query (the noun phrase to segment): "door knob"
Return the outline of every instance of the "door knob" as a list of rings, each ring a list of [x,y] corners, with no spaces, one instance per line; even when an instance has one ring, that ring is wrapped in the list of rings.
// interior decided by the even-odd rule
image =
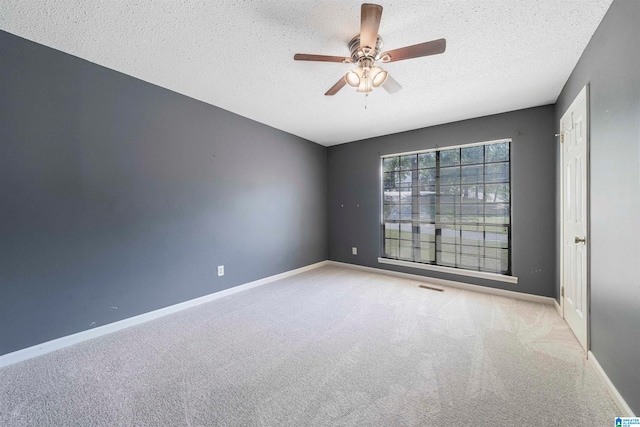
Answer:
[[[577,243],[584,243],[586,242],[586,238],[581,238],[575,237],[574,242]]]

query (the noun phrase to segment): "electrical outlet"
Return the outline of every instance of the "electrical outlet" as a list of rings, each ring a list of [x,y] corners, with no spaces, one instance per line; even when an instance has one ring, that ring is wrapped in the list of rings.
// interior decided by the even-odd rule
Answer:
[[[357,255],[357,247],[352,247],[352,253],[353,255]]]
[[[222,265],[217,267],[217,273],[218,277],[223,276],[224,276],[224,265]]]

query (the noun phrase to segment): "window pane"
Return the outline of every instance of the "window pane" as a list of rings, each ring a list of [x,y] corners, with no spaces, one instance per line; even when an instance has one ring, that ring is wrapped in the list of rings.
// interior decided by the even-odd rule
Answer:
[[[460,186],[454,185],[456,186],[447,186],[441,185],[440,188],[439,194],[442,195],[457,195],[459,194]]]
[[[387,204],[383,205],[383,219],[386,220],[399,220],[399,205],[398,205]]]
[[[484,211],[484,205],[480,204],[466,204],[461,206],[461,218],[462,222],[481,223],[485,221],[483,221]]]
[[[407,205],[403,204],[399,206],[400,208],[400,220],[412,220],[412,205],[410,204]]]
[[[399,252],[399,241],[397,240],[389,239],[385,239],[385,245],[384,252],[386,257],[394,258],[394,259],[398,258]]]
[[[509,159],[509,142],[494,144],[489,144],[485,146],[485,162],[508,161]]]
[[[384,236],[385,238],[389,238],[398,239],[399,237],[399,224],[395,223],[388,223],[388,222],[384,224],[385,235]]]
[[[509,209],[510,209],[508,204],[485,204],[485,222],[495,224],[509,224],[510,220],[510,214]]]
[[[386,204],[392,204],[396,205],[400,203],[400,191],[391,190],[390,191],[386,191],[384,192],[384,196],[383,203]]]
[[[492,247],[488,247],[484,249],[484,254],[485,258],[498,259],[499,255],[499,249],[497,248]]]
[[[477,146],[475,147],[461,148],[461,164],[468,164],[483,163],[484,157],[484,146]]]
[[[483,271],[491,272],[495,273],[499,273],[500,265],[500,261],[496,259],[490,258],[484,258],[483,260],[484,266]]]
[[[435,186],[436,178],[436,170],[434,169],[421,169],[419,172],[419,178],[420,186]]]
[[[383,161],[383,171],[386,172],[390,172],[399,170],[399,158],[397,157],[392,157],[390,158],[384,158]]]
[[[399,173],[395,172],[385,172],[383,178],[383,182],[385,191],[396,190],[399,188],[400,181],[400,177]]]
[[[411,241],[412,239],[412,224],[410,223],[401,223],[400,226],[400,238],[402,239]]]
[[[458,246],[454,244],[448,243],[440,243],[438,246],[438,251],[445,253],[458,253]]]
[[[487,202],[510,202],[510,185],[505,183],[506,184],[490,184],[486,185]]]
[[[485,229],[485,246],[488,248],[508,248],[508,227],[498,227],[486,226]]]
[[[419,228],[420,232],[420,241],[423,242],[435,242],[435,224],[420,224]]]
[[[482,203],[484,196],[483,185],[482,184],[478,185],[469,185],[461,187],[461,194],[462,198],[461,199],[463,203]]]
[[[445,185],[460,184],[460,167],[451,167],[447,168],[440,168],[440,185]]]
[[[400,240],[399,257],[401,259],[409,260],[413,260],[413,245],[411,241],[404,240]]]
[[[418,220],[422,222],[423,221],[434,221],[436,217],[435,212],[436,207],[434,203],[430,203],[426,204],[420,204],[419,207],[420,211]]]
[[[397,173],[397,179],[395,183],[397,188],[398,187],[403,188],[403,189],[408,188],[410,189],[412,184],[412,172],[410,171],[402,171]]]
[[[441,265],[455,267],[456,265],[456,254],[454,253],[438,252],[437,257],[438,255],[439,263],[437,264]]]
[[[435,196],[436,198],[435,192],[427,191],[420,191],[419,199],[419,203],[424,204],[431,204],[435,206]]]
[[[475,270],[479,270],[481,266],[481,262],[482,260],[480,256],[468,254],[459,254],[457,257],[458,265],[464,268]]]
[[[413,165],[414,160],[415,162],[416,156],[417,155],[406,155],[408,156],[404,156],[400,157],[400,170],[410,170],[414,168]]]
[[[482,227],[474,226],[464,226],[463,230],[461,230],[461,243],[465,245],[474,246],[484,246],[484,231],[479,229]]]
[[[485,182],[505,182],[509,181],[509,163],[496,163],[494,164],[487,164],[485,167]]]
[[[477,257],[483,255],[483,248],[478,246],[473,246],[461,245],[460,247],[462,255],[463,254],[472,255]]]
[[[509,251],[506,249],[502,249],[504,250],[501,250],[499,255],[500,259],[500,265],[499,272],[504,274],[508,272],[509,270]]]
[[[423,153],[418,155],[418,162],[419,168],[435,168],[436,164],[436,153],[434,152],[426,152],[428,153]]]
[[[456,222],[456,217],[460,212],[460,205],[456,204],[445,204],[441,203],[439,207],[439,211],[437,212],[436,221],[448,223],[452,223]]]
[[[451,150],[443,150],[439,152],[440,158],[440,167],[448,166],[457,165],[460,163],[460,149],[453,149]]]
[[[456,229],[452,226],[446,227],[446,226],[440,229],[440,243],[444,244],[446,243],[453,244],[460,243],[460,230]]]
[[[461,168],[462,182],[464,184],[470,184],[483,183],[483,165],[474,165],[472,166],[464,166]]]
[[[459,202],[459,196],[447,195],[439,195],[441,196],[437,196],[437,199],[438,203],[451,203],[449,204],[456,203],[458,200]]]
[[[400,204],[405,205],[409,205],[409,207],[412,203],[412,192],[411,188],[405,188],[399,193],[400,195]]]
[[[421,262],[431,263],[435,261],[435,243],[421,242],[419,254],[420,258],[418,261]]]

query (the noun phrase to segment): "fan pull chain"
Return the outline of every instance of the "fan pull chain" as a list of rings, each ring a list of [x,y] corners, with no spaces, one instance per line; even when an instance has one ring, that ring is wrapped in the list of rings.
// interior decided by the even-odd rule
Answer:
[[[367,103],[368,93],[366,93],[365,96],[364,108],[366,111],[367,107]]]

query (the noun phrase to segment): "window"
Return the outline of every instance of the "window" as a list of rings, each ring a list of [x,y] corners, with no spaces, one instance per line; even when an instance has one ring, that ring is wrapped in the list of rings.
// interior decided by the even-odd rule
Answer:
[[[506,275],[511,275],[511,230],[510,139],[501,141],[386,156],[382,156],[382,230],[383,242],[382,258]]]

